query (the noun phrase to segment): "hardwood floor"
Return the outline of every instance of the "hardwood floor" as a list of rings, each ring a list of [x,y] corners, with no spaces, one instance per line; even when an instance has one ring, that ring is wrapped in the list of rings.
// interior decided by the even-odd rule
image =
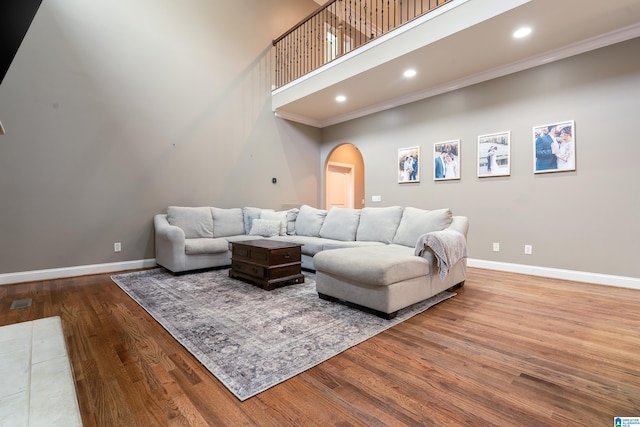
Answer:
[[[57,315],[61,316],[76,384],[84,426],[245,425],[281,426],[286,425],[393,426],[397,425],[472,426],[612,426],[614,416],[640,416],[640,291],[469,268],[469,278],[457,296],[257,396],[241,403],[105,274],[14,285],[0,286],[0,326]],[[8,310],[12,301],[31,297],[34,303],[28,308]]]

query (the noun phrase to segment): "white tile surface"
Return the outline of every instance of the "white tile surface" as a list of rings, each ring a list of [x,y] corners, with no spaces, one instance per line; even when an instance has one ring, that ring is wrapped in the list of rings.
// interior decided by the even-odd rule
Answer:
[[[0,356],[4,354],[20,350],[29,349],[31,346],[31,338],[32,322],[25,322],[12,325],[8,325],[0,328]]]
[[[66,349],[60,317],[51,317],[34,321],[0,327],[0,377],[2,381],[0,388],[0,426],[22,427],[59,426],[69,427],[82,426],[72,373]]]
[[[27,391],[25,391],[5,397],[0,397],[0,426],[28,426],[28,400]]]
[[[18,324],[0,327],[0,378],[2,378],[2,385],[0,388],[0,398],[9,397],[17,393],[22,393],[28,390],[30,370],[31,348],[32,322],[27,322]]]
[[[79,414],[73,381],[67,357],[59,357],[32,365],[32,379],[31,384],[29,426],[58,426],[73,427],[82,425]]]
[[[51,318],[40,319],[33,322],[32,353],[32,364],[40,363],[44,361],[62,357],[67,358],[66,347],[63,334],[60,317],[49,317]]]
[[[31,367],[30,356],[30,350],[26,349],[0,355],[0,378],[2,378],[2,385],[0,388],[0,397],[6,397],[18,393],[28,391],[30,379],[30,371]]]

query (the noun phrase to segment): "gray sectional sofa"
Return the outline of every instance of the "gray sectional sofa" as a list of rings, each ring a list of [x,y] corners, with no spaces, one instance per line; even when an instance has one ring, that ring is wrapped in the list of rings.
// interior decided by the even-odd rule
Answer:
[[[409,207],[366,207],[362,209],[334,208],[327,211],[304,205],[299,208],[282,211],[250,207],[225,209],[213,207],[169,207],[166,214],[159,214],[154,217],[156,253],[156,263],[175,273],[231,265],[231,245],[236,241],[265,238],[302,244],[302,268],[316,271],[316,288],[321,298],[344,301],[373,310],[384,317],[391,318],[402,308],[425,299],[451,287],[462,284],[466,278],[466,239],[468,228],[468,218],[461,216],[453,216],[449,209],[426,210]]]

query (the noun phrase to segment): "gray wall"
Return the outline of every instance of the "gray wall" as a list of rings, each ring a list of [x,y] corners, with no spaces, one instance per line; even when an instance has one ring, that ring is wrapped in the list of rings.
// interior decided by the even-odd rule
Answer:
[[[633,40],[369,116],[323,129],[322,160],[338,144],[348,142],[356,145],[363,155],[365,164],[365,193],[368,206],[409,205],[428,209],[451,207],[453,213],[470,217],[469,257],[476,259],[640,278],[639,248],[640,228],[638,213],[640,206],[640,118],[640,39]],[[532,126],[575,119],[577,171],[547,174],[533,174]],[[511,130],[511,175],[507,177],[477,178],[477,135]],[[461,138],[461,181],[433,182],[433,143]],[[417,184],[397,184],[396,168],[397,149],[416,145],[421,146],[421,182]],[[533,255],[523,255],[524,244],[533,244]],[[371,203],[371,195],[382,195],[382,203]],[[492,252],[492,242],[500,242],[501,252]]]
[[[44,0],[0,88],[0,118],[8,134],[0,137],[0,273],[18,272],[154,258],[152,217],[170,205],[258,206],[276,208],[289,204],[319,204],[320,130],[276,119],[271,111],[271,41],[318,7],[312,0],[213,1],[207,0],[126,0]],[[113,243],[122,242],[122,253],[113,253]]]

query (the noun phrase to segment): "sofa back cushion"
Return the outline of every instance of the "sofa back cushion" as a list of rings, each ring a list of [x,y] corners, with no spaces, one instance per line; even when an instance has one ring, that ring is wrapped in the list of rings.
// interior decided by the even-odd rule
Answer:
[[[243,219],[243,213],[241,208],[233,208],[227,209],[212,207],[211,211],[213,219],[213,237],[221,237],[245,234],[245,229]]]
[[[340,208],[334,207],[329,210],[324,221],[319,233],[320,237],[325,238],[343,241],[355,241],[361,212],[359,209],[347,208]]]
[[[210,207],[191,207],[169,206],[167,209],[167,220],[170,225],[177,226],[183,230],[187,239],[196,238],[209,238],[213,237],[213,219]]]
[[[376,241],[388,244],[392,242],[401,219],[403,210],[402,206],[392,206],[390,207],[366,207],[361,210],[360,219],[356,235],[356,240],[361,241]]]
[[[287,230],[286,234],[289,235],[295,235],[295,226],[298,214],[299,214],[299,209],[297,208],[292,208],[287,211]]]
[[[440,231],[445,229],[451,224],[452,218],[452,212],[447,208],[429,211],[410,207],[405,207],[401,220],[394,238],[393,243],[405,246],[414,247],[419,237],[424,234],[435,231]]]
[[[303,205],[300,209],[296,220],[295,231],[296,235],[316,237],[319,237],[319,233],[327,214],[327,210],[317,209],[307,205]]]

